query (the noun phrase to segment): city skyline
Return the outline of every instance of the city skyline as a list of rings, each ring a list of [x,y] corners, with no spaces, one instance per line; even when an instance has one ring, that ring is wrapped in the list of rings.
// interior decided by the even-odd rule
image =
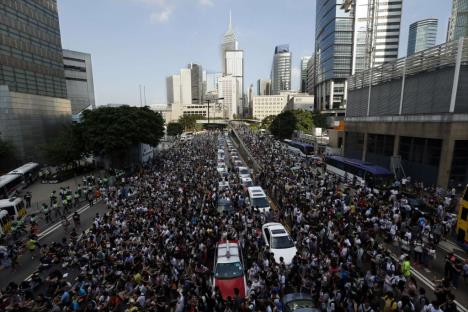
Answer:
[[[88,0],[77,2],[59,0],[59,14],[62,33],[63,48],[87,52],[93,54],[93,68],[95,79],[96,105],[102,105],[115,102],[139,105],[139,84],[146,85],[148,103],[166,103],[165,79],[176,70],[189,63],[201,64],[208,72],[221,72],[219,57],[219,43],[226,29],[226,22],[231,8],[234,30],[238,34],[239,48],[245,51],[245,85],[255,84],[257,79],[269,77],[271,66],[271,51],[277,44],[289,43],[293,55],[292,64],[292,89],[299,89],[300,57],[312,54],[314,49],[315,25],[315,1],[301,1],[293,3],[277,3],[267,10],[269,14],[255,14],[256,9],[265,9],[265,0],[249,4],[250,10],[244,10],[247,1],[191,1],[183,7],[179,1],[127,0],[103,0],[98,3]],[[433,0],[425,1],[426,5],[421,6],[421,0],[405,1],[403,9],[402,29],[407,29],[411,23],[419,19],[433,17],[441,20],[438,32],[437,45],[445,40],[448,18],[451,12],[451,3]],[[282,24],[275,22],[273,17],[286,14],[295,16],[295,23]],[[406,56],[407,33],[402,32],[400,38],[399,57]],[[87,15],[87,23],[81,23],[83,14]],[[111,6],[113,14],[104,14]],[[190,16],[192,22],[188,27],[186,19]],[[127,38],[127,43],[123,44],[120,36]],[[127,72],[127,76],[121,76],[121,72]]]

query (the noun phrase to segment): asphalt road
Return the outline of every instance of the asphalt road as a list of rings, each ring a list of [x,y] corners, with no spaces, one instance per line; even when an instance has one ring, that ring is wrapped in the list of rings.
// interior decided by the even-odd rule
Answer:
[[[0,288],[4,288],[11,282],[19,283],[26,279],[37,270],[39,263],[38,255],[39,251],[37,248],[35,257],[33,261],[30,253],[26,250],[18,257],[19,265],[17,268],[16,272],[12,272],[12,268],[7,268],[1,271],[0,272]],[[73,220],[66,233],[59,221],[44,225],[43,220],[42,221],[42,229],[38,235],[40,244],[50,244],[53,242],[60,242],[63,237],[67,237],[73,226]],[[107,211],[106,205],[101,201],[91,207],[87,204],[78,209],[80,213],[81,227],[76,231],[79,233],[91,227],[91,225],[96,213],[103,214]]]

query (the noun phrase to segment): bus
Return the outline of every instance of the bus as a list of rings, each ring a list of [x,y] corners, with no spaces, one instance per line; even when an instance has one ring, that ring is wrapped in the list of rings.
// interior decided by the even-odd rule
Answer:
[[[8,173],[9,174],[22,176],[25,186],[29,186],[30,185],[37,180],[38,176],[39,176],[40,166],[38,163],[30,162]]]
[[[12,220],[19,220],[23,218],[27,213],[26,207],[23,199],[18,197],[12,197],[14,198],[0,200],[0,211],[4,211],[3,210],[7,211],[9,215]]]
[[[0,210],[0,237],[10,232],[11,230],[11,218],[7,210]]]
[[[7,175],[0,176],[0,199],[7,199],[17,191],[21,190],[23,187],[23,178],[21,175],[13,174],[5,174]]]
[[[463,246],[466,251],[468,248],[468,185],[467,185],[460,199],[459,209],[457,214],[456,233],[456,238],[457,242]]]
[[[314,155],[315,149],[314,150],[314,145],[309,144],[291,140],[287,139],[283,141],[288,145],[290,149],[294,149],[299,151],[303,156],[309,156]]]
[[[375,189],[379,189],[389,187],[393,181],[393,174],[387,169],[383,167],[369,163],[354,159],[352,159],[340,156],[329,156],[325,158],[326,168],[327,171],[347,179],[347,181],[351,181],[356,180],[356,182],[362,185],[365,184]]]

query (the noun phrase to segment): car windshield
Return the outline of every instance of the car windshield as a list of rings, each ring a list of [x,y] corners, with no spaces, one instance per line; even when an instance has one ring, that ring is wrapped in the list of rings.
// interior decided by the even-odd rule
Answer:
[[[218,203],[218,212],[221,213],[225,212],[228,213],[232,212],[232,205],[230,201],[226,200],[219,200]]]
[[[282,236],[272,237],[271,242],[271,248],[276,249],[282,249],[294,247],[294,243],[290,236],[286,235],[284,236]]]
[[[252,181],[244,181],[243,185],[246,187],[248,187],[253,186],[253,185]]]
[[[242,266],[240,262],[236,262],[232,263],[218,263],[216,266],[216,270],[215,277],[219,279],[229,279],[242,276],[243,274],[243,270]]]
[[[248,174],[249,174],[249,171],[246,169],[240,169],[239,172],[241,174],[245,174],[243,175]]]
[[[287,306],[289,311],[295,311],[301,309],[311,309],[315,308],[315,306],[312,300],[303,299],[301,300],[296,300],[286,303],[286,307]]]
[[[252,198],[251,202],[251,206],[254,207],[264,208],[265,207],[269,207],[269,204],[265,197],[259,197],[255,198]]]

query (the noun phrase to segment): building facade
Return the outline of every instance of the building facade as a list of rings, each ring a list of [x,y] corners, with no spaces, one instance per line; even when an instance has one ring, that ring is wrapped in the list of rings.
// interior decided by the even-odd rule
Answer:
[[[0,131],[2,139],[10,141],[14,144],[18,160],[40,160],[39,146],[54,139],[60,133],[58,129],[65,123],[71,123],[71,105],[67,97],[67,91],[64,68],[57,4],[56,0],[31,1],[21,0],[6,0],[0,2],[0,93]]]
[[[260,120],[260,121],[264,119],[269,116],[275,116],[281,113],[286,108],[287,100],[287,95],[270,95],[268,96],[254,96],[253,99],[252,110],[252,114],[253,118]]]
[[[191,95],[192,103],[202,104],[204,101],[203,75],[203,70],[201,65],[191,63],[186,68],[190,69],[191,77]]]
[[[223,76],[218,79],[218,94],[219,98],[224,98],[221,100],[219,100],[217,105],[221,105],[218,110],[222,110],[222,116],[216,116],[218,117],[222,117],[226,119],[233,119],[239,114],[238,109],[238,98],[240,94],[241,85],[239,81],[236,77],[232,76]]]
[[[408,44],[407,51],[407,57],[415,53],[432,47],[436,44],[437,35],[438,19],[424,19],[411,24],[409,28]]]
[[[400,162],[405,173],[416,181],[422,181],[427,185],[438,185],[444,187],[468,183],[468,88],[468,39],[461,39],[418,52],[406,58],[397,60],[354,75],[349,80],[349,98],[346,115],[344,155],[348,157],[357,158],[384,166],[392,170]]]
[[[287,104],[285,109],[288,110],[297,110],[314,111],[314,96],[306,93],[297,93],[299,94],[287,95]]]
[[[452,11],[451,16],[449,20],[449,24],[447,37],[447,41],[452,41],[457,40],[462,37],[468,37],[468,0],[452,0]]]
[[[264,95],[271,95],[271,80],[269,79],[258,79],[257,82],[257,95],[261,96]]]
[[[316,73],[315,62],[315,56],[312,56],[309,60],[307,64],[307,87],[305,92],[306,92],[310,95],[314,95],[315,93],[315,77]]]
[[[64,71],[65,75],[68,99],[70,100],[72,112],[73,115],[78,114],[88,108],[95,109],[95,99],[93,78],[91,56],[89,53],[67,50],[63,49],[63,55]]]
[[[225,76],[230,76],[236,79],[236,89],[238,93],[233,100],[235,102],[237,114],[243,116],[247,110],[244,106],[244,92],[243,94],[244,86],[244,52],[241,50],[237,50],[233,51],[225,51],[225,63],[226,72]]]
[[[228,75],[228,70],[226,66],[227,62],[226,61],[226,52],[229,51],[234,51],[238,50],[238,44],[237,37],[233,29],[231,11],[229,15],[229,20],[228,29],[224,35],[222,44],[221,45],[221,62],[223,71],[223,75]]]
[[[311,56],[303,56],[302,58],[301,56],[300,67],[301,72],[300,74],[301,78],[300,85],[300,92],[303,93],[307,92],[308,82],[308,63],[311,58]]]
[[[275,47],[274,55],[273,60],[271,72],[271,82],[272,94],[278,94],[282,91],[287,91],[291,90],[291,60],[292,56],[289,49],[289,45],[285,44],[283,45],[279,45]]]

